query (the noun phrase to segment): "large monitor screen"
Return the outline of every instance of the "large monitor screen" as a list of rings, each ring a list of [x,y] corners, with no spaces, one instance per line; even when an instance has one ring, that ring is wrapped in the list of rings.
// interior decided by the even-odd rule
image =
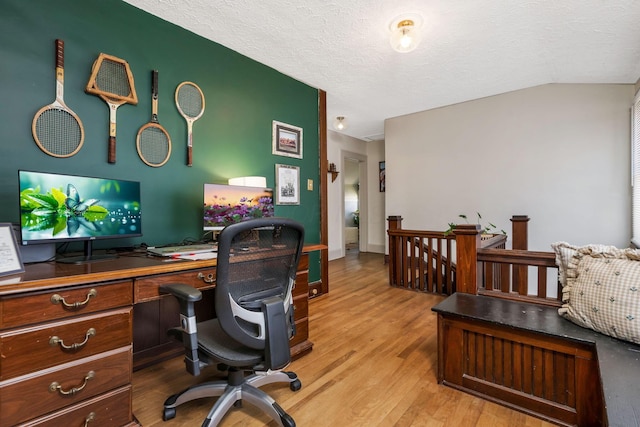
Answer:
[[[23,245],[39,243],[79,240],[91,240],[138,236],[142,236],[140,182],[27,171],[19,171],[21,235]]]
[[[270,217],[274,216],[273,193],[271,189],[256,187],[238,186],[219,184],[204,184],[204,230],[220,230],[228,225],[254,218],[266,217]]]

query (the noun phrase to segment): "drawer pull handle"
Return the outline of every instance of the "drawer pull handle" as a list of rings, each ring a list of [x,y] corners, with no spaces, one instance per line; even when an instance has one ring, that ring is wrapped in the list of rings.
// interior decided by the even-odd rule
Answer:
[[[86,345],[90,337],[96,335],[96,331],[95,328],[89,328],[86,333],[84,341],[80,343],[74,343],[70,345],[65,345],[63,340],[57,336],[52,336],[49,341],[50,346],[54,346],[59,345],[62,349],[66,350],[70,350],[74,351],[81,348]]]
[[[205,276],[202,272],[199,272],[197,277],[203,281],[204,282],[210,284],[215,283],[216,279],[214,277],[213,273],[210,273]]]
[[[78,387],[73,387],[68,390],[63,390],[61,385],[57,382],[52,382],[49,387],[50,392],[57,392],[61,395],[67,396],[70,395],[72,396],[83,390],[86,386],[89,380],[93,379],[95,376],[95,371],[89,371],[85,377],[82,385]]]
[[[51,296],[51,302],[54,304],[62,304],[65,308],[72,309],[77,309],[86,305],[89,303],[90,299],[97,296],[97,289],[91,289],[88,293],[86,299],[81,302],[75,302],[70,304],[65,301],[64,297],[60,296],[59,294],[55,294]]]
[[[85,419],[84,427],[86,427],[88,426],[90,422],[94,421],[96,416],[95,412],[90,412]]]

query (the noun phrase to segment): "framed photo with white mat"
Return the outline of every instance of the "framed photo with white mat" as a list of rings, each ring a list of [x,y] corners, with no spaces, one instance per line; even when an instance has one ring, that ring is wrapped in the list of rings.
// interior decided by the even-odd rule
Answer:
[[[0,277],[24,272],[24,268],[18,248],[12,225],[9,223],[0,223]]]
[[[276,186],[275,197],[276,205],[300,205],[300,167],[281,164],[276,164]]]

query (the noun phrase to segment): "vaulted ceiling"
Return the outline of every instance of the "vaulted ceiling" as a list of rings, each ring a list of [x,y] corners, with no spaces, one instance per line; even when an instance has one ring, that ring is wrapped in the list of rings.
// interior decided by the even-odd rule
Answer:
[[[640,0],[326,0],[124,0],[132,5],[238,52],[312,86],[326,91],[329,124],[337,116],[345,116],[349,123],[346,134],[365,140],[382,139],[385,119],[533,86],[551,83],[635,83],[640,77]],[[391,49],[389,25],[394,18],[405,13],[418,14],[423,20],[421,44],[412,53],[399,53]]]

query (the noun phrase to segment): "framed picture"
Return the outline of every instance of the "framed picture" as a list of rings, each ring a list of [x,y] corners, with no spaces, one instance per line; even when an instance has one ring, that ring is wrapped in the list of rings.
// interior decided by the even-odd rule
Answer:
[[[380,163],[379,161],[379,191],[381,192],[385,192],[385,161],[381,161]]]
[[[0,223],[0,276],[4,276],[24,272],[24,266],[21,260],[20,254],[12,227],[11,223]]]
[[[272,154],[289,157],[301,159],[303,158],[303,129],[299,127],[294,126],[273,120],[272,141]]]
[[[291,166],[289,165],[277,164],[275,165],[276,171],[276,192],[275,197],[276,205],[300,205],[300,180],[299,167]]]

